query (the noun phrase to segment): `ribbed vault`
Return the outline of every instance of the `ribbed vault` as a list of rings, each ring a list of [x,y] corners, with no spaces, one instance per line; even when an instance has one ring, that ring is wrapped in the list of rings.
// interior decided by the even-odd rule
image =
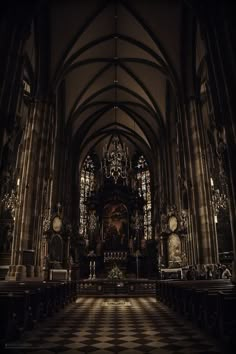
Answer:
[[[63,83],[65,106],[64,113],[65,125],[70,131],[73,138],[73,143],[80,152],[80,158],[84,157],[92,147],[100,155],[102,150],[102,146],[109,141],[111,134],[118,132],[131,151],[142,150],[148,159],[152,160],[152,153],[157,154],[159,141],[163,136],[166,119],[167,86],[177,95],[180,55],[180,43],[181,2],[177,1],[146,1],[130,1],[115,0],[113,1],[85,1],[71,2],[70,12],[65,2],[52,1],[51,11],[52,35],[51,83],[54,90],[60,90]],[[53,41],[53,35],[60,37],[60,41]],[[170,20],[171,28],[167,27]]]

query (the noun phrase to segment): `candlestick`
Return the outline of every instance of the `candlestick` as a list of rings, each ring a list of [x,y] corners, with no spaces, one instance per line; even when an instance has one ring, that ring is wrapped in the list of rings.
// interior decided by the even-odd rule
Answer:
[[[93,273],[92,278],[95,279],[96,277],[95,270],[96,264],[94,260],[93,265]]]
[[[92,261],[90,261],[89,266],[90,271],[89,278],[90,280],[92,277]]]

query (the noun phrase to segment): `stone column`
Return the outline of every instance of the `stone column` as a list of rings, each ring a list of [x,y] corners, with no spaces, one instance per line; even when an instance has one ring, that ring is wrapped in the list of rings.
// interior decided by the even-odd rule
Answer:
[[[45,210],[48,214],[48,218],[50,218],[52,198],[53,177],[54,173],[54,159],[55,151],[54,147],[55,143],[56,129],[54,110],[53,104],[44,101],[43,106],[44,106],[42,114],[43,114],[44,123],[40,140],[40,150],[38,172],[36,182],[36,186],[37,190],[36,194],[37,196],[35,208],[38,212],[33,216],[34,218],[32,225],[32,231],[34,236],[32,240],[32,244],[35,251],[35,276],[40,276],[42,269],[41,256],[40,258],[41,253],[43,230],[43,215],[45,215]]]
[[[37,100],[31,103],[28,120],[25,129],[20,164],[20,169],[19,178],[20,182],[18,194],[19,205],[16,213],[11,262],[9,277],[17,280],[26,278],[26,268],[23,261],[23,250],[34,250],[34,258],[33,263],[28,271],[28,277],[34,277],[34,266],[39,266],[40,260],[40,249],[42,234],[42,215],[43,207],[45,178],[47,177],[49,163],[51,155],[50,136],[52,129],[53,109],[51,104]],[[35,274],[39,275],[38,270]]]
[[[46,280],[45,281],[49,279],[49,276],[48,271],[49,273],[48,264],[48,235],[44,234],[42,237],[41,246],[41,265],[42,269],[41,270],[42,276],[42,280]]]
[[[236,111],[236,102],[235,98],[236,82],[235,59],[235,45],[234,41],[235,33],[235,23],[233,2],[227,1],[218,1],[216,6],[207,8],[203,18],[208,20],[204,23],[203,32],[207,50],[207,59],[210,82],[212,96],[216,121],[218,126],[224,127],[225,131],[227,148],[226,149],[228,188],[230,219],[234,256],[232,281],[236,284],[236,182],[235,184],[236,176],[235,162],[236,150],[236,125],[235,121]]]
[[[211,204],[211,199],[210,178],[206,158],[204,133],[200,109],[198,103],[195,98],[191,98],[186,108],[187,112],[186,127],[186,134],[188,142],[189,157],[188,166],[191,178],[192,187],[190,211],[191,218],[190,220],[192,232],[191,236],[194,240],[193,244],[194,248],[194,258],[197,264],[212,264],[218,262],[218,252],[217,239],[212,205]]]
[[[193,219],[192,214],[189,214],[188,217],[188,224],[186,241],[187,245],[186,252],[187,250],[187,256],[188,264],[195,264],[197,263],[196,256],[196,244],[198,244],[196,239],[194,238],[193,233]]]
[[[5,136],[10,134],[14,127],[15,121],[17,102],[21,86],[21,81],[23,58],[23,51],[25,43],[30,33],[30,26],[26,19],[25,23],[17,23],[17,19],[9,13],[4,16],[0,20],[0,50],[1,54],[0,61],[0,120],[1,127],[0,132],[0,163],[2,156],[2,150],[4,146],[4,142]]]

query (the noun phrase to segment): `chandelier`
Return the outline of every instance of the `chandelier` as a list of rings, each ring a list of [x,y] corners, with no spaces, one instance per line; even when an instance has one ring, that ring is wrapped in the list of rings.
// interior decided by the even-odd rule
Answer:
[[[226,194],[222,193],[221,193],[219,189],[215,189],[214,191],[213,189],[212,199],[212,203],[214,210],[215,214],[218,215],[221,208],[222,209],[227,209],[228,201]]]
[[[118,136],[114,135],[109,145],[103,148],[103,154],[102,167],[104,171],[105,178],[113,178],[116,185],[120,177],[128,184],[128,171],[131,165],[128,155],[128,147],[126,147],[124,143],[122,147],[122,145]]]
[[[215,188],[213,179],[211,177],[210,182],[211,182],[212,198],[211,202],[214,210],[215,215],[218,215],[220,210],[222,209],[226,210],[228,206],[228,200],[227,196],[225,192],[221,192],[219,188]],[[223,185],[222,188],[226,186],[224,185]]]
[[[16,208],[18,207],[19,203],[19,201],[17,196],[17,192],[13,187],[12,190],[11,189],[10,193],[5,193],[3,197],[1,202],[3,206],[4,209],[9,211],[10,212],[13,219],[14,220],[15,220],[15,216]]]

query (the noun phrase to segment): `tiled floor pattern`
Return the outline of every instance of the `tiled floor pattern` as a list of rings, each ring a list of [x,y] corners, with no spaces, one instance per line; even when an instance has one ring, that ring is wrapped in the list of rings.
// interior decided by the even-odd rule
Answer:
[[[113,299],[91,298],[79,298],[77,302],[70,305],[55,316],[41,324],[32,331],[24,334],[20,342],[9,343],[6,352],[17,353],[24,353],[51,354],[55,353],[74,354],[90,353],[103,354],[110,354],[114,353],[131,354],[151,353],[154,354],[189,354],[194,353],[209,354],[224,353],[215,342],[190,324],[190,323],[178,318],[166,307],[154,299],[156,298],[144,298]]]

